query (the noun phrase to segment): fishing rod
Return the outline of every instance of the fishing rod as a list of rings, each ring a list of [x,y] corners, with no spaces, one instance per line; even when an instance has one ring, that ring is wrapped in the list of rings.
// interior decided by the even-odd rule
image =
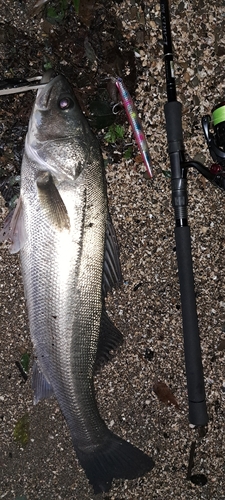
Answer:
[[[172,44],[168,0],[160,0],[162,30],[163,38],[167,96],[168,100],[164,107],[171,172],[172,204],[174,208],[175,218],[175,236],[182,311],[184,345],[189,411],[189,422],[197,426],[203,426],[207,424],[208,420],[200,342],[196,305],[191,247],[190,229],[188,225],[187,210],[188,201],[187,192],[187,170],[191,167],[195,168],[218,188],[225,189],[225,102],[215,107],[212,113],[212,118],[208,115],[204,116],[202,120],[203,131],[212,157],[215,162],[209,169],[199,162],[191,161],[185,163],[185,153],[183,141],[182,120],[182,105],[177,99],[174,73]],[[213,131],[209,130],[212,125]]]
[[[174,74],[172,44],[171,35],[169,9],[167,0],[160,0],[162,29],[164,48],[164,56],[166,75],[166,84],[168,101],[164,107],[168,145],[168,150],[170,158],[171,174],[172,202],[175,213],[175,236],[182,309],[183,326],[184,346],[189,407],[189,419],[192,424],[200,426],[206,425],[208,420],[201,353],[195,295],[191,249],[190,229],[187,220],[187,171],[185,165],[182,125],[182,104],[176,100],[176,87]]]

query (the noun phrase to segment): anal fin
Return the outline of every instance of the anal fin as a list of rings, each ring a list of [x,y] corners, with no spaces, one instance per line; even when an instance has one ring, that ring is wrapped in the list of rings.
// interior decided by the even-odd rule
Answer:
[[[32,382],[32,388],[34,392],[34,399],[33,401],[35,405],[42,399],[47,398],[45,399],[49,398],[54,395],[54,393],[53,388],[39,368],[36,361],[35,361],[33,365]]]

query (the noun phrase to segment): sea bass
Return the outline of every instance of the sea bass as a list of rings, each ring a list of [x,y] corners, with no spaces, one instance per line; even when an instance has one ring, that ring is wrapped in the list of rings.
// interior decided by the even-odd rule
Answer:
[[[66,79],[58,75],[38,91],[29,124],[22,164],[20,197],[14,212],[7,220],[0,236],[1,240],[11,239],[11,253],[20,252],[21,266],[29,318],[30,332],[34,348],[35,360],[33,372],[34,403],[54,394],[70,429],[73,445],[77,456],[95,492],[109,491],[113,478],[135,478],[151,470],[154,464],[152,459],[134,446],[112,433],[99,415],[94,393],[93,377],[96,365],[100,359],[108,360],[111,351],[122,341],[122,336],[108,317],[104,305],[104,298],[108,290],[121,280],[121,276],[116,238],[108,210],[103,161],[97,140],[92,132]]]

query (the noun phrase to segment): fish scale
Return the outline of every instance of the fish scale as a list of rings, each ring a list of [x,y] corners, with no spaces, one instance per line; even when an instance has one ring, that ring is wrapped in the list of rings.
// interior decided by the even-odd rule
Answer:
[[[84,117],[68,83],[64,77],[58,76],[39,90],[30,119],[22,165],[20,197],[14,212],[0,233],[0,242],[9,239],[11,243],[11,253],[20,252],[21,266],[31,334],[35,357],[32,386],[34,391],[34,402],[38,403],[43,398],[55,395],[69,428],[76,454],[95,492],[109,491],[113,478],[133,479],[151,470],[154,464],[153,460],[140,450],[111,432],[100,416],[95,399],[93,378],[97,363],[110,359],[110,353],[122,342],[122,336],[106,314],[104,299],[107,291],[122,281],[115,235],[108,211],[103,160],[97,141]]]

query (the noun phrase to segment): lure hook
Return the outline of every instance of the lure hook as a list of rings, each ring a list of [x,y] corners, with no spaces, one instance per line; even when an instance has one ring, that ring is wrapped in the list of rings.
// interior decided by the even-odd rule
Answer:
[[[121,103],[119,102],[115,104],[114,104],[112,108],[112,113],[115,115],[119,113],[119,108],[117,112],[116,109],[117,107],[118,109],[121,105]]]

